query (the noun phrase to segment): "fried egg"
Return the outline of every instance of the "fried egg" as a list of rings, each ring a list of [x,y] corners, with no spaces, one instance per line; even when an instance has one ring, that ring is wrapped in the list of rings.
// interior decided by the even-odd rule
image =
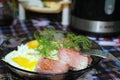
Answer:
[[[28,48],[27,44],[24,45],[23,43],[22,45],[18,46],[18,49],[11,52],[7,54],[3,60],[12,65],[18,68],[30,71],[34,71],[35,68],[38,62],[38,60],[42,57],[38,54],[40,53],[34,49],[32,49]]]

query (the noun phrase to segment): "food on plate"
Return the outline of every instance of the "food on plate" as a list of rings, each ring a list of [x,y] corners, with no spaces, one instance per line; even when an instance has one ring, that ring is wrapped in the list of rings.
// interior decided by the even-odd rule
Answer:
[[[59,59],[63,61],[67,64],[72,68],[75,70],[78,70],[86,68],[88,65],[88,56],[84,54],[82,54],[78,51],[77,51],[72,48],[60,48],[59,50],[59,54],[58,55]]]
[[[3,59],[3,60],[11,65],[24,70],[35,72],[52,73],[64,73],[70,70],[79,70],[87,68],[92,61],[92,59],[91,57],[87,55],[82,53],[81,50],[82,49],[87,50],[91,48],[91,41],[87,38],[84,36],[80,35],[76,35],[72,33],[68,33],[64,34],[63,32],[59,32],[53,29],[51,30],[46,29],[45,31],[41,31],[35,32],[34,37],[36,38],[33,40],[29,41],[24,44],[23,43],[17,47],[17,49],[12,51],[6,55]],[[61,36],[57,37],[59,36],[57,35],[63,35]]]
[[[67,72],[69,68],[68,64],[65,63],[59,60],[55,60],[47,58],[41,58],[38,63],[36,67],[36,71],[39,72],[52,73],[63,73]]]
[[[38,61],[40,57],[39,53],[37,53],[39,52],[33,49],[29,49],[27,45],[25,44],[26,45],[23,44],[17,47],[19,48],[16,50],[14,50],[9,53],[4,57],[6,58],[3,58],[3,60],[14,66],[19,68],[22,69],[30,71],[34,71],[34,67],[35,68]]]

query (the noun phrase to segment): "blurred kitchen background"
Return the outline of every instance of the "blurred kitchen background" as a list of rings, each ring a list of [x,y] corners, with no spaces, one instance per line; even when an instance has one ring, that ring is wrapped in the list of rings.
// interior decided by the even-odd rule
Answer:
[[[119,26],[120,24],[120,0],[89,0],[91,1],[85,0],[33,0],[6,0],[11,2],[10,3],[12,6],[13,11],[14,9],[14,18],[17,19],[25,20],[26,19],[31,19],[46,18],[50,20],[51,21],[56,21],[60,22],[63,26],[63,27],[68,28],[74,32],[80,34],[88,35],[97,37],[102,36],[119,36],[120,30]],[[46,7],[50,9],[45,9]],[[5,0],[0,0],[0,1],[4,1]]]
[[[62,11],[58,12],[54,12],[53,10],[52,14],[50,11],[50,13],[48,12],[44,12],[47,10],[43,11],[42,10],[41,9],[38,9],[42,11],[38,11],[37,10],[37,9],[35,11],[27,9],[25,9],[25,19],[34,19],[43,18],[47,18],[51,20],[54,20],[61,21],[61,19]],[[27,3],[25,4],[33,6],[37,7],[38,5],[38,8],[42,8],[43,7],[39,6],[39,3],[40,0],[32,1],[34,0],[10,0],[10,2],[14,9],[16,18],[20,19],[19,18],[19,5],[20,7],[19,3],[22,2],[24,3],[22,4]],[[50,2],[51,7],[52,6],[55,7],[56,5],[54,4],[60,1],[63,1],[61,0],[42,0],[43,1],[47,1],[48,2],[47,4],[50,5],[48,3]],[[40,5],[43,5],[45,3],[41,3]],[[34,3],[37,2],[38,2],[38,3]],[[22,14],[22,11],[21,12]]]

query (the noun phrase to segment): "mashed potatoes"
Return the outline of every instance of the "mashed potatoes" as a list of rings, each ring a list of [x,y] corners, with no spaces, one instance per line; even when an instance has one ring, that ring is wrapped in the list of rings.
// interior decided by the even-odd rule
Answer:
[[[29,47],[25,44],[26,45],[22,44],[21,46],[18,46],[18,49],[11,52],[7,55],[5,57],[3,60],[16,67],[26,70],[30,71],[34,71],[35,68],[37,63],[41,56],[40,57],[39,52],[34,49],[27,48]]]

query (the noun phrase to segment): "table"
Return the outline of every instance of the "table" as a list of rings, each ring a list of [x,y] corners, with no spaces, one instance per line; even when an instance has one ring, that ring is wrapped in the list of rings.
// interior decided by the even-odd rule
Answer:
[[[1,44],[3,39],[2,38],[3,36],[8,35],[12,36],[16,36],[24,34],[30,38],[31,38],[32,32],[34,32],[36,30],[43,29],[44,27],[48,27],[53,26],[58,29],[61,29],[62,31],[62,26],[59,22],[55,21],[50,21],[46,19],[43,19],[39,18],[37,19],[21,20],[15,20],[12,25],[8,27],[7,26],[5,27],[1,27],[0,25],[0,44]],[[93,69],[87,73],[81,76],[78,80],[120,80],[120,63],[114,60],[106,59],[102,59],[104,60],[101,60],[97,66]],[[0,62],[0,80],[23,80],[19,78],[14,75],[10,73],[12,72],[4,65]],[[100,46],[104,52],[108,52],[116,57],[120,60],[120,46],[118,45],[108,45],[110,46],[104,45],[100,45]],[[120,41],[119,40],[119,38],[109,37],[111,38],[100,38],[102,37],[98,38],[94,37],[95,38],[87,36],[89,38],[97,42],[102,41],[109,41],[114,42],[116,40]],[[119,44],[119,42],[117,43]]]

